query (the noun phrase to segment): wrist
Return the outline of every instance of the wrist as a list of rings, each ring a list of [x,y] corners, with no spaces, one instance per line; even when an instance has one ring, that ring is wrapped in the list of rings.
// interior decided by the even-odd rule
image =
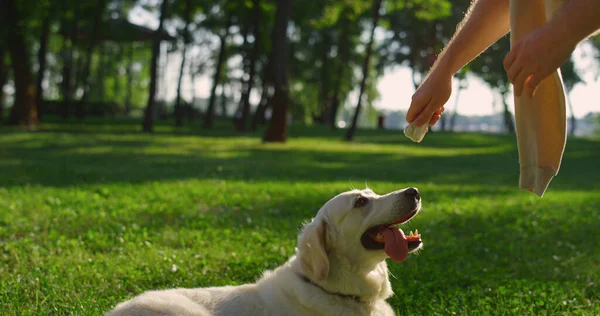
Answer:
[[[453,60],[452,51],[449,50],[442,55],[440,55],[438,59],[432,68],[432,71],[441,76],[452,78],[457,71],[455,64]]]
[[[580,37],[572,31],[569,24],[566,25],[561,22],[561,19],[554,19],[547,23],[544,27],[544,35],[551,42],[556,46],[566,46],[574,49],[577,44],[581,41]]]

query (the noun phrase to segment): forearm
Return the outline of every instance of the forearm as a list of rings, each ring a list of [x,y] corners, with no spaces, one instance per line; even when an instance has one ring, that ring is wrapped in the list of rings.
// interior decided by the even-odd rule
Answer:
[[[448,72],[451,77],[461,68],[472,60],[503,36],[510,30],[510,0],[474,0],[471,5],[469,11],[457,29],[453,37],[443,50],[431,70]]]
[[[573,46],[586,39],[600,30],[600,1],[596,0],[568,0],[556,14],[548,23],[548,27],[552,34],[556,34],[556,38],[566,42]]]

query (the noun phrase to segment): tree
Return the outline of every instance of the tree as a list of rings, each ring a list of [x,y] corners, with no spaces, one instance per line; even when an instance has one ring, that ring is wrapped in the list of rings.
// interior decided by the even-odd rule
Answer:
[[[272,72],[270,64],[270,60],[263,68],[261,97],[258,105],[252,118],[251,127],[251,131],[256,131],[259,124],[263,124],[264,122],[265,111],[269,106],[269,101],[271,97],[271,85],[272,81],[271,76]]]
[[[338,45],[339,57],[337,76],[336,80],[334,82],[331,105],[327,116],[328,116],[327,120],[329,125],[332,130],[336,129],[336,118],[340,105],[346,98],[343,94],[343,85],[346,78],[347,71],[350,58],[351,32],[351,23],[350,18],[351,10],[347,7],[342,10],[340,20],[341,28],[341,32]],[[351,82],[353,76],[349,76]]]
[[[157,85],[157,75],[158,61],[160,54],[160,48],[164,25],[168,10],[169,0],[162,0],[158,29],[154,33],[154,37],[152,45],[152,53],[150,73],[150,85],[147,105],[144,113],[143,130],[145,132],[153,132],[153,119],[155,108],[155,100]]]
[[[182,80],[184,72],[184,68],[186,63],[186,59],[187,47],[190,43],[190,29],[192,10],[192,0],[185,0],[185,9],[184,16],[185,24],[183,36],[184,41],[183,46],[182,57],[179,75],[177,87],[177,95],[176,97],[175,108],[176,126],[183,126],[183,112],[181,104],[181,90]]]
[[[86,51],[86,61],[82,73],[81,79],[83,88],[83,94],[76,107],[76,114],[79,119],[83,118],[85,114],[84,108],[85,104],[88,100],[90,87],[89,83],[94,49],[97,43],[101,27],[103,14],[106,7],[106,0],[97,0],[96,5],[96,9],[94,14],[93,23],[88,40]]]
[[[290,99],[293,100],[290,105],[292,116],[297,120],[307,123],[326,123],[326,118],[329,111],[333,78],[338,75],[332,65],[338,60],[332,56],[337,52],[334,45],[336,37],[336,25],[339,18],[339,10],[345,6],[344,1],[313,0],[309,2],[304,2],[300,5],[295,5],[292,9],[294,13],[290,22],[294,27],[289,29],[289,46],[288,55],[290,60],[288,72],[295,75],[290,78]]]
[[[222,117],[227,117],[228,115],[227,105],[228,97],[226,88],[225,84],[221,84],[220,104],[221,108],[221,113]]]
[[[289,101],[288,79],[287,66],[287,50],[286,52],[288,22],[290,17],[291,12],[292,0],[278,0],[274,26],[272,32],[273,39],[271,56],[272,60],[271,67],[274,90],[274,94],[271,98],[272,110],[273,108],[270,124],[263,137],[263,141],[268,142],[285,142],[287,137]]]
[[[455,124],[458,114],[459,98],[462,90],[467,89],[469,84],[467,80],[466,75],[468,71],[464,68],[459,71],[455,77],[458,79],[458,87],[455,97],[455,103],[454,110],[450,118],[448,130],[450,131],[454,131]],[[444,120],[442,120],[442,130],[445,130],[445,124],[447,115],[443,116]]]
[[[503,105],[503,115],[505,128],[509,133],[514,134],[515,132],[515,126],[512,113],[510,112],[507,101],[510,90],[510,85],[503,66],[503,59],[510,49],[510,41],[508,36],[504,36],[490,47],[481,55],[471,62],[469,66],[471,70],[487,83],[493,91],[498,92]]]
[[[571,115],[570,120],[570,124],[569,135],[573,136],[575,133],[577,125],[577,120],[575,116],[574,111],[573,105],[570,98],[571,92],[576,84],[582,82],[581,78],[578,74],[575,69],[574,63],[572,58],[568,58],[570,59],[561,66],[561,71],[562,77],[566,91],[567,103],[570,109]]]
[[[63,41],[62,53],[61,54],[63,63],[61,89],[63,100],[63,104],[61,110],[61,116],[64,120],[70,115],[70,111],[72,98],[73,84],[72,80],[74,60],[74,52],[76,41],[75,35],[77,31],[78,17],[78,7],[76,6],[71,10],[68,9],[68,2],[61,2],[65,13],[61,19],[60,25]]]
[[[0,123],[3,119],[4,101],[4,92],[3,88],[7,81],[8,69],[6,61],[6,46],[4,45],[5,41],[4,40],[4,36],[0,30]]]
[[[444,0],[423,0],[421,1],[389,1],[386,10],[386,14],[382,18],[382,25],[386,26],[391,32],[384,39],[379,52],[382,57],[382,62],[392,66],[403,64],[409,67],[412,72],[412,80],[414,88],[418,88],[436,59],[436,55],[453,34],[470,2],[469,0],[456,0],[451,2]]]
[[[380,11],[382,0],[375,0],[373,7],[373,12],[372,25],[369,42],[367,45],[362,71],[363,75],[360,87],[358,99],[356,109],[353,117],[351,126],[347,131],[345,138],[346,141],[351,141],[353,137],[356,130],[358,119],[360,112],[362,104],[362,99],[365,89],[366,82],[369,76],[369,66],[373,49],[375,33],[375,29],[377,28],[380,16]]]
[[[42,85],[46,68],[46,57],[48,44],[48,40],[50,32],[51,15],[47,14],[43,19],[41,31],[40,42],[40,46],[38,52],[38,65],[39,65],[37,78],[36,79],[36,95],[35,102],[37,107],[38,117],[41,118],[41,109],[40,109],[43,99],[43,87]]]
[[[321,43],[320,54],[321,54],[320,59],[321,66],[320,67],[320,77],[321,85],[319,93],[319,97],[320,107],[316,116],[315,119],[318,123],[327,123],[327,115],[331,107],[331,87],[330,83],[332,75],[331,64],[329,56],[332,46],[333,46],[331,32],[329,28],[325,27],[320,30]]]
[[[244,81],[240,103],[240,117],[237,119],[236,126],[237,131],[246,131],[246,125],[250,111],[250,104],[249,100],[253,85],[256,72],[256,64],[260,54],[261,40],[260,32],[261,33],[260,27],[261,13],[260,0],[253,0],[253,9],[252,26],[254,41],[251,53],[248,57],[248,69],[249,67],[248,79]]]
[[[6,35],[8,50],[10,55],[15,87],[15,101],[11,111],[8,123],[12,125],[19,125],[31,127],[36,126],[39,122],[38,117],[37,106],[35,102],[36,95],[35,90],[35,85],[32,74],[29,51],[26,41],[26,30],[23,22],[22,9],[18,8],[16,0],[3,0],[0,3],[0,10],[3,16],[3,26],[6,30]]]
[[[125,67],[125,71],[127,80],[126,92],[125,101],[125,107],[124,112],[127,117],[131,111],[131,106],[133,91],[133,52],[134,48],[133,47],[133,43],[132,43],[126,47],[127,55],[127,63]]]
[[[390,31],[380,46],[381,66],[388,65],[394,66],[400,64],[408,66],[411,70],[411,78],[415,90],[420,86],[436,59],[438,53],[455,32],[456,26],[464,16],[464,12],[470,4],[471,0],[456,0],[451,2],[444,0],[423,0],[421,1],[390,1],[386,9],[386,13],[382,18],[382,25],[386,26]],[[443,116],[439,125],[443,131],[446,127],[446,116]],[[431,126],[429,131],[433,132]]]
[[[233,22],[233,16],[227,12],[225,27],[221,31],[219,36],[220,40],[220,46],[214,73],[212,85],[211,92],[207,109],[205,114],[203,126],[205,128],[211,128],[213,124],[214,118],[216,97],[216,90],[220,80],[221,75],[226,58],[226,49],[227,39],[229,36],[231,26]]]

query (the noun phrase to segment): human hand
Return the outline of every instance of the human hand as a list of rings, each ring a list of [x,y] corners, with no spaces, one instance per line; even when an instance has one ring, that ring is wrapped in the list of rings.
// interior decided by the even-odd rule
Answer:
[[[530,99],[534,96],[536,89],[540,82],[546,78],[559,68],[570,56],[575,48],[576,44],[568,35],[560,36],[560,33],[553,32],[547,25],[532,32],[516,44],[504,58],[504,67],[507,73],[508,78],[514,86],[514,92],[516,96],[527,95]]]
[[[429,126],[433,126],[440,119],[444,109],[444,105],[450,97],[452,90],[452,75],[439,68],[434,70],[415,92],[412,97],[411,104],[406,116],[407,123],[414,123],[419,127],[429,123]]]

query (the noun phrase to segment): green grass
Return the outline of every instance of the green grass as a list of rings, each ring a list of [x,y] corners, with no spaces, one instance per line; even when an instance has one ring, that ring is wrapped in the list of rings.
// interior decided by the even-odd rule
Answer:
[[[234,135],[228,126],[208,132],[189,127],[179,131],[162,124],[154,135],[139,134],[137,122],[90,120],[85,123],[49,124],[34,133],[8,129],[0,130],[0,315],[99,315],[119,302],[149,289],[237,284],[255,281],[264,269],[277,267],[293,253],[298,228],[330,197],[353,186],[362,187],[366,184],[380,194],[408,186],[418,186],[424,199],[424,211],[409,224],[409,229],[419,228],[426,248],[403,263],[390,263],[395,296],[389,301],[401,315],[600,315],[600,142],[581,139],[569,140],[561,171],[543,199],[518,189],[518,161],[515,137],[471,134],[429,134],[422,144],[413,144],[398,131],[359,131],[356,143],[341,143],[342,132],[332,133],[320,128],[292,127],[288,144],[261,144],[258,134]]]

